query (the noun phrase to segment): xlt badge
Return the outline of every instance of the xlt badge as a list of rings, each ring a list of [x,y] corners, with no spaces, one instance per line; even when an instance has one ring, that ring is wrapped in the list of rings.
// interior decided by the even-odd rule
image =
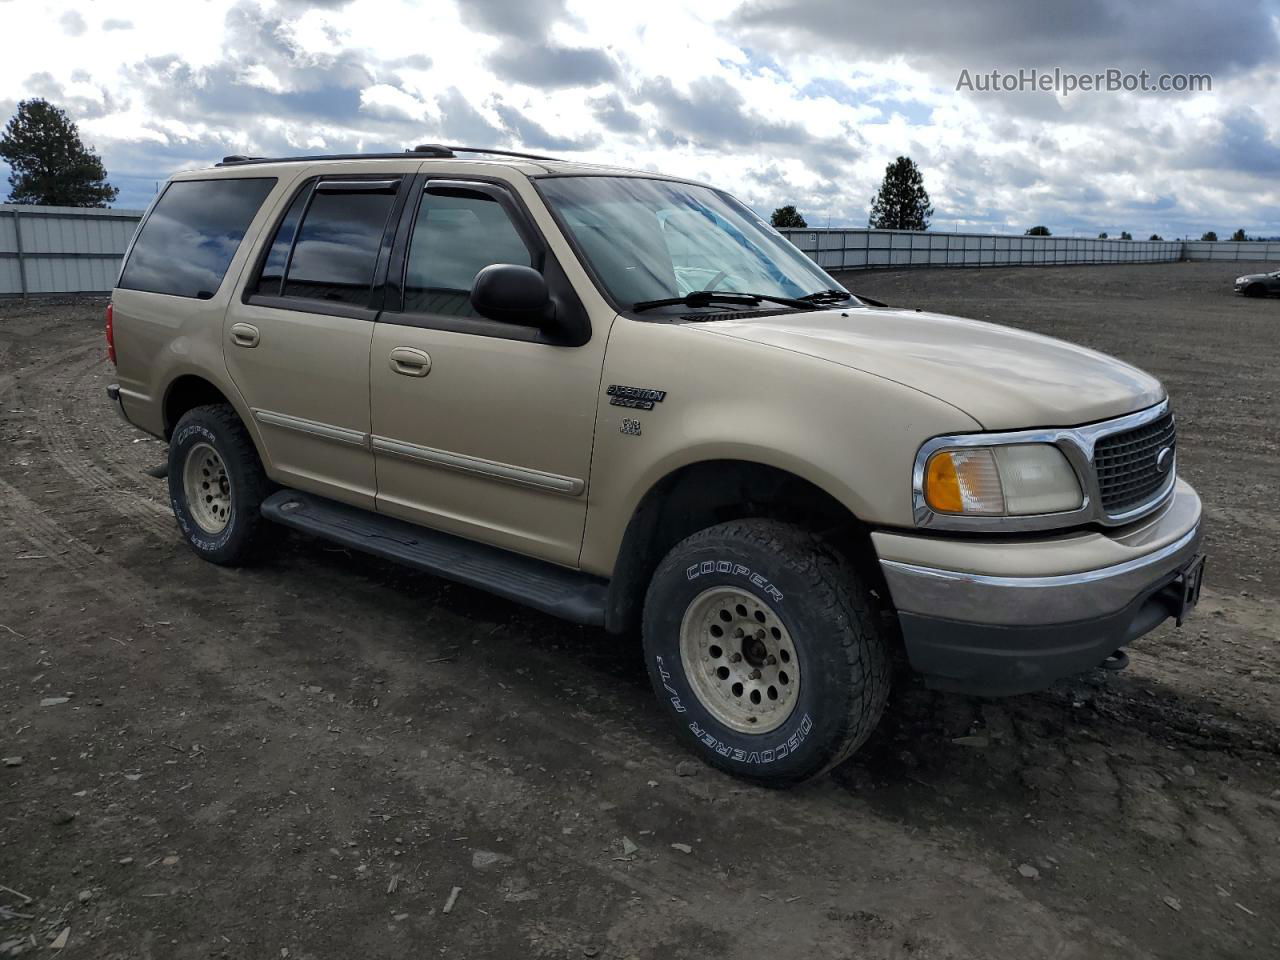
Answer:
[[[610,398],[611,405],[643,410],[652,410],[656,402],[661,402],[665,399],[666,391],[657,389],[618,385],[614,384],[608,386],[606,391]]]

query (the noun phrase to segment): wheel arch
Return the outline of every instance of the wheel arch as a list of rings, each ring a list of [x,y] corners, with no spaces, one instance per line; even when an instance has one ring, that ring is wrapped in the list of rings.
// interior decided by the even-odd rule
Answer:
[[[761,462],[738,459],[708,459],[685,464],[666,473],[641,496],[626,525],[610,581],[606,612],[606,629],[616,633],[628,632],[638,624],[648,583],[656,567],[675,544],[694,533],[718,523],[749,518],[771,518],[793,523],[818,533],[834,549],[847,557],[874,586],[883,589],[868,527],[843,503],[816,483],[786,469]]]
[[[240,397],[234,390],[227,391],[202,373],[184,372],[174,377],[165,388],[161,407],[164,439],[169,440],[181,417],[195,407],[211,404],[226,404],[232,408],[245,428],[265,468],[270,472],[271,467],[255,422],[244,407]]]

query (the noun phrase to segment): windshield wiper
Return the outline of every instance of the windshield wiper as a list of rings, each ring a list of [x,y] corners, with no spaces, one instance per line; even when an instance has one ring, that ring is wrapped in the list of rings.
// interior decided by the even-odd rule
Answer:
[[[863,295],[853,294],[847,291],[832,288],[805,295],[798,299],[813,303],[824,303],[850,300],[855,299],[866,305],[884,308],[887,304]]]
[[[765,301],[807,310],[817,309],[815,303],[804,299],[788,298],[765,294],[724,291],[701,290],[692,292],[681,297],[635,302],[630,309],[636,312],[662,307],[682,305],[693,307],[703,307],[715,302],[756,306]]]

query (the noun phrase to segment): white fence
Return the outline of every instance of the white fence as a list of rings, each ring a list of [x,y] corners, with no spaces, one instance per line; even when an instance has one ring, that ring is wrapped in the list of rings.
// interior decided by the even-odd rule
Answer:
[[[1183,259],[1196,261],[1211,260],[1231,261],[1236,260],[1265,261],[1280,261],[1280,242],[1238,241],[1190,241],[1183,244]]]
[[[122,257],[142,215],[141,211],[89,208],[0,204],[0,295],[13,294],[23,295],[109,291],[114,285]]]
[[[908,266],[996,266],[1174,262],[1183,258],[1183,241],[1138,241],[1061,237],[986,235],[982,234],[864,229],[785,229],[780,232],[825,269],[846,270]]]
[[[1143,263],[1191,260],[1280,261],[1280,242],[1135,241],[860,229],[786,229],[781,232],[825,269],[840,270],[913,266],[982,267],[1024,265]],[[0,204],[0,295],[29,295],[59,293],[103,293],[112,289],[124,253],[141,216],[142,211]]]

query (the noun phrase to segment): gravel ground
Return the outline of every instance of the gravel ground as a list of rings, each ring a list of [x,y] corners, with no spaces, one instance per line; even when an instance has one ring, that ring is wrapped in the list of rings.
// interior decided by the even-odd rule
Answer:
[[[1206,499],[1211,564],[1200,610],[1181,631],[1167,625],[1136,644],[1128,672],[1085,676],[1036,695],[991,702],[899,686],[881,730],[854,760],[824,780],[787,794],[751,788],[684,760],[653,702],[635,646],[442,582],[300,538],[286,538],[271,563],[235,572],[200,563],[179,540],[159,482],[142,471],[163,461],[164,449],[116,420],[102,393],[110,374],[101,343],[101,303],[0,303],[0,758],[0,949],[40,955],[65,932],[67,957],[176,958],[454,956],[544,958],[938,958],[1275,957],[1280,951],[1280,712],[1276,489],[1280,488],[1280,302],[1233,298],[1234,263],[864,273],[844,279],[872,297],[1035,329],[1112,352],[1163,377],[1180,418],[1180,468]]]

